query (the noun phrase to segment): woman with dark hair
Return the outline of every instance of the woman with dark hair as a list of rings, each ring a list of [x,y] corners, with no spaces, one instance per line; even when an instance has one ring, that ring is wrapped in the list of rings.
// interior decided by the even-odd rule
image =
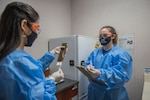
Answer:
[[[103,81],[106,85],[96,83],[92,81],[90,81],[88,89],[88,100],[129,100],[127,92],[124,86],[124,84],[130,80],[132,73],[132,58],[130,54],[124,49],[117,46],[118,35],[117,34],[115,29],[111,26],[105,26],[101,28],[99,32],[99,40],[102,46],[102,47],[99,48],[92,51],[88,58],[86,62],[87,69],[89,73],[94,79],[98,80]]]
[[[56,82],[60,80],[64,77],[64,74],[61,69],[60,69],[52,74],[50,78],[46,80],[44,75],[43,72],[50,64],[53,60],[54,60],[55,56],[54,54],[58,54],[63,47],[59,46],[55,48],[51,51],[46,53],[44,56],[37,60],[36,60],[24,51],[24,46],[32,46],[32,44],[37,37],[40,31],[39,26],[39,16],[37,12],[29,5],[21,2],[13,2],[9,4],[8,4],[1,15],[0,22],[0,100],[56,100],[55,94],[56,90],[55,84],[55,80]]]

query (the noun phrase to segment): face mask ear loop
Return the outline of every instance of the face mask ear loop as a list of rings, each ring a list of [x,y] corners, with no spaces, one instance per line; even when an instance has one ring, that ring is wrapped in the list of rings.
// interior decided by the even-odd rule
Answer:
[[[28,27],[32,30],[30,31],[33,31],[32,24],[31,25],[29,21],[27,21],[27,23]]]

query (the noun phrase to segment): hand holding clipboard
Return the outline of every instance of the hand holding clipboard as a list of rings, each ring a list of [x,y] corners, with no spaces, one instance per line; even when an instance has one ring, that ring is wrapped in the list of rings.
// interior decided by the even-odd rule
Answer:
[[[104,82],[100,80],[95,79],[95,77],[94,77],[89,73],[89,69],[85,68],[87,67],[80,66],[76,66],[77,69],[79,70],[87,77],[91,80],[97,83],[102,85],[106,86],[108,85]],[[92,70],[92,69],[91,68],[91,70]]]

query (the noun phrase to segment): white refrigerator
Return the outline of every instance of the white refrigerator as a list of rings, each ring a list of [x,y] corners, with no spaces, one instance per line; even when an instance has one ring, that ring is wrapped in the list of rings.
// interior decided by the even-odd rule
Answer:
[[[68,49],[68,50],[62,63],[62,67],[61,67],[64,73],[64,77],[70,79],[74,80],[78,80],[79,82],[78,93],[79,93],[77,97],[73,98],[73,100],[85,100],[87,99],[87,95],[88,83],[89,83],[87,77],[82,74],[75,66],[77,65],[81,66],[80,65],[84,66],[84,62],[87,60],[88,56],[91,52],[91,51],[95,49],[95,44],[96,44],[98,39],[92,37],[81,35],[74,35],[70,36],[55,38],[51,38],[48,42],[48,49],[51,50],[57,46],[61,45],[63,43],[67,43]],[[57,55],[56,58],[52,63],[50,66],[50,71],[53,72],[57,70],[58,68],[58,66],[56,66],[57,60]]]

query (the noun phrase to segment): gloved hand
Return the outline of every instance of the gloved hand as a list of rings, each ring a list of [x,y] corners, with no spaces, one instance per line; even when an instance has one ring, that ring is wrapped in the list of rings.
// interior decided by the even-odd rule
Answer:
[[[59,54],[61,50],[62,49],[66,47],[63,46],[59,46],[55,47],[52,51],[51,49],[51,53],[55,54]]]
[[[100,70],[94,68],[94,66],[90,65],[88,66],[87,67],[87,71],[93,78],[97,78],[100,74]]]
[[[50,77],[53,77],[55,80],[55,82],[59,82],[60,80],[64,78],[64,74],[62,70],[59,68],[58,71],[54,72]]]

